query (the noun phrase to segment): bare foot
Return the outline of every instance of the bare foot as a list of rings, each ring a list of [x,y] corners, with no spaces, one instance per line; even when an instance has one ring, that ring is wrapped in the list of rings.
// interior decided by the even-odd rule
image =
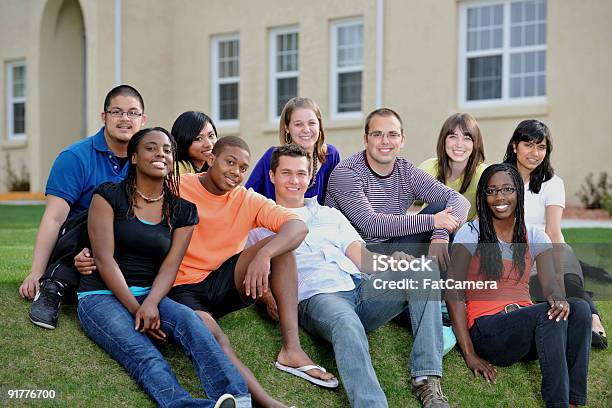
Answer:
[[[592,330],[596,332],[603,333],[604,337],[605,335],[605,330],[598,315],[596,314],[592,314]]]
[[[296,368],[308,365],[316,365],[301,348],[294,350],[288,350],[282,347],[277,357],[277,361],[281,364],[290,367]],[[311,376],[326,381],[335,378],[332,374],[316,369],[312,369],[305,372]]]

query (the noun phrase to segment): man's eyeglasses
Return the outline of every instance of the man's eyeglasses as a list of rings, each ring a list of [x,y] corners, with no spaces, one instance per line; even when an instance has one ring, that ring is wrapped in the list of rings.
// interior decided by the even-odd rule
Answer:
[[[402,136],[402,134],[398,132],[393,131],[387,132],[377,131],[373,131],[368,134],[368,136],[378,140],[382,140],[385,134],[390,141],[395,141],[399,140]]]
[[[497,195],[498,192],[501,192],[503,196],[508,196],[512,194],[516,191],[516,188],[512,187],[505,187],[499,188],[489,187],[484,189],[484,191],[487,196],[493,196]]]
[[[109,114],[114,118],[120,118],[125,114],[130,119],[136,119],[140,118],[143,114],[141,112],[135,111],[123,111],[119,109],[112,109],[105,112]]]

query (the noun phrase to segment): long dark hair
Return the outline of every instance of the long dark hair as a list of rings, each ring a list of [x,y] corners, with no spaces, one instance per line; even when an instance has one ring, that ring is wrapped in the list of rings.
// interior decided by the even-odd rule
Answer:
[[[485,161],[484,146],[480,130],[474,117],[466,113],[456,113],[446,119],[440,131],[436,147],[437,157],[437,178],[441,183],[446,184],[446,175],[450,170],[450,160],[447,154],[445,145],[447,136],[454,133],[456,128],[460,129],[464,135],[471,137],[473,142],[473,149],[464,171],[462,184],[458,192],[462,194],[468,189],[476,172],[477,167]]]
[[[191,163],[195,169],[195,166],[188,153],[189,148],[193,142],[205,126],[210,123],[214,131],[215,135],[217,135],[217,130],[213,121],[209,116],[202,112],[196,111],[187,111],[178,116],[173,125],[171,131],[172,134],[176,140],[178,161],[185,161]]]
[[[131,161],[132,157],[137,151],[138,146],[142,139],[149,133],[157,131],[166,135],[170,141],[174,165],[172,171],[166,175],[163,184],[163,191],[164,195],[163,200],[162,213],[169,226],[172,214],[179,210],[179,173],[177,169],[177,155],[176,142],[170,133],[165,129],[160,127],[140,129],[130,140],[127,147],[127,155],[129,162],[127,175],[125,180],[126,192],[128,197],[129,203],[128,217],[135,217],[134,208],[138,208],[137,204],[136,181],[136,167]]]
[[[517,196],[517,202],[515,210],[515,221],[513,231],[512,244],[513,255],[512,260],[513,268],[517,268],[521,277],[525,271],[525,256],[527,239],[524,218],[524,191],[522,179],[515,166],[506,163],[490,165],[484,171],[479,181],[476,194],[476,201],[478,220],[480,229],[477,252],[480,258],[480,268],[479,272],[494,280],[499,280],[502,276],[503,271],[501,250],[496,232],[493,224],[492,213],[487,202],[486,188],[491,177],[497,172],[505,172],[512,178]]]
[[[541,184],[551,179],[554,175],[554,170],[550,162],[550,158],[553,148],[552,140],[550,130],[543,122],[533,119],[529,119],[519,123],[512,136],[508,144],[504,158],[504,163],[509,163],[517,167],[517,155],[515,149],[519,142],[523,141],[539,143],[545,139],[547,147],[545,157],[541,164],[530,173],[529,190],[536,194],[540,192]]]

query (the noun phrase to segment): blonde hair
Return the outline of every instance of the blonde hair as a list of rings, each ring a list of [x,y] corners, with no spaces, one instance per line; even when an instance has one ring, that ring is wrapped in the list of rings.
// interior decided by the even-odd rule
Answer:
[[[296,109],[303,108],[311,109],[314,113],[319,123],[319,133],[313,154],[321,163],[324,163],[326,159],[327,147],[325,144],[325,137],[321,112],[319,106],[311,98],[305,97],[294,97],[286,103],[281,113],[279,123],[279,134],[280,144],[283,145],[292,143],[292,141],[288,129],[292,114]]]

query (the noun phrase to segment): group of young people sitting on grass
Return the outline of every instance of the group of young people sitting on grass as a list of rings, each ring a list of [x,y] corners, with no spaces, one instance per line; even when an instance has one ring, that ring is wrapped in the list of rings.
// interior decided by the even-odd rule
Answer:
[[[385,407],[389,405],[371,362],[367,333],[402,315],[409,320],[414,339],[409,364],[412,394],[426,407],[449,407],[441,388],[443,345],[442,291],[424,283],[447,278],[457,281],[494,281],[496,289],[450,289],[444,295],[455,335],[469,369],[495,382],[496,368],[524,360],[539,360],[542,376],[541,394],[548,407],[586,405],[588,363],[592,338],[605,346],[605,333],[578,268],[562,268],[572,249],[563,244],[560,221],[564,205],[563,183],[550,166],[552,142],[547,125],[534,119],[521,122],[511,138],[503,164],[486,165],[482,136],[475,119],[467,114],[455,114],[444,122],[437,142],[437,157],[416,166],[398,154],[407,141],[399,113],[387,108],[376,109],[366,117],[362,151],[341,160],[337,149],[326,141],[320,109],[310,98],[297,97],[288,101],[280,116],[280,146],[267,149],[242,187],[252,161],[249,146],[241,137],[218,137],[214,123],[205,113],[190,111],[179,115],[170,132],[160,127],[146,128],[143,98],[135,88],[124,84],[111,90],[105,99],[101,131],[64,149],[54,163],[46,186],[47,202],[35,243],[32,270],[19,289],[21,296],[33,300],[29,315],[31,322],[51,330],[56,327],[60,302],[76,291],[79,319],[85,333],[123,366],[159,406],[248,407],[285,407],[268,394],[237,356],[217,319],[261,301],[272,319],[279,321],[283,343],[275,361],[276,368],[326,388],[336,388],[340,381],[310,359],[300,346],[299,327],[332,343],[340,380],[353,407]],[[207,398],[195,398],[182,388],[155,343],[174,341],[192,361]],[[376,269],[381,259],[422,266],[400,271]],[[417,282],[411,289],[397,289],[399,281]],[[410,210],[415,201],[429,204],[417,213]],[[537,286],[536,303],[529,291]]]

